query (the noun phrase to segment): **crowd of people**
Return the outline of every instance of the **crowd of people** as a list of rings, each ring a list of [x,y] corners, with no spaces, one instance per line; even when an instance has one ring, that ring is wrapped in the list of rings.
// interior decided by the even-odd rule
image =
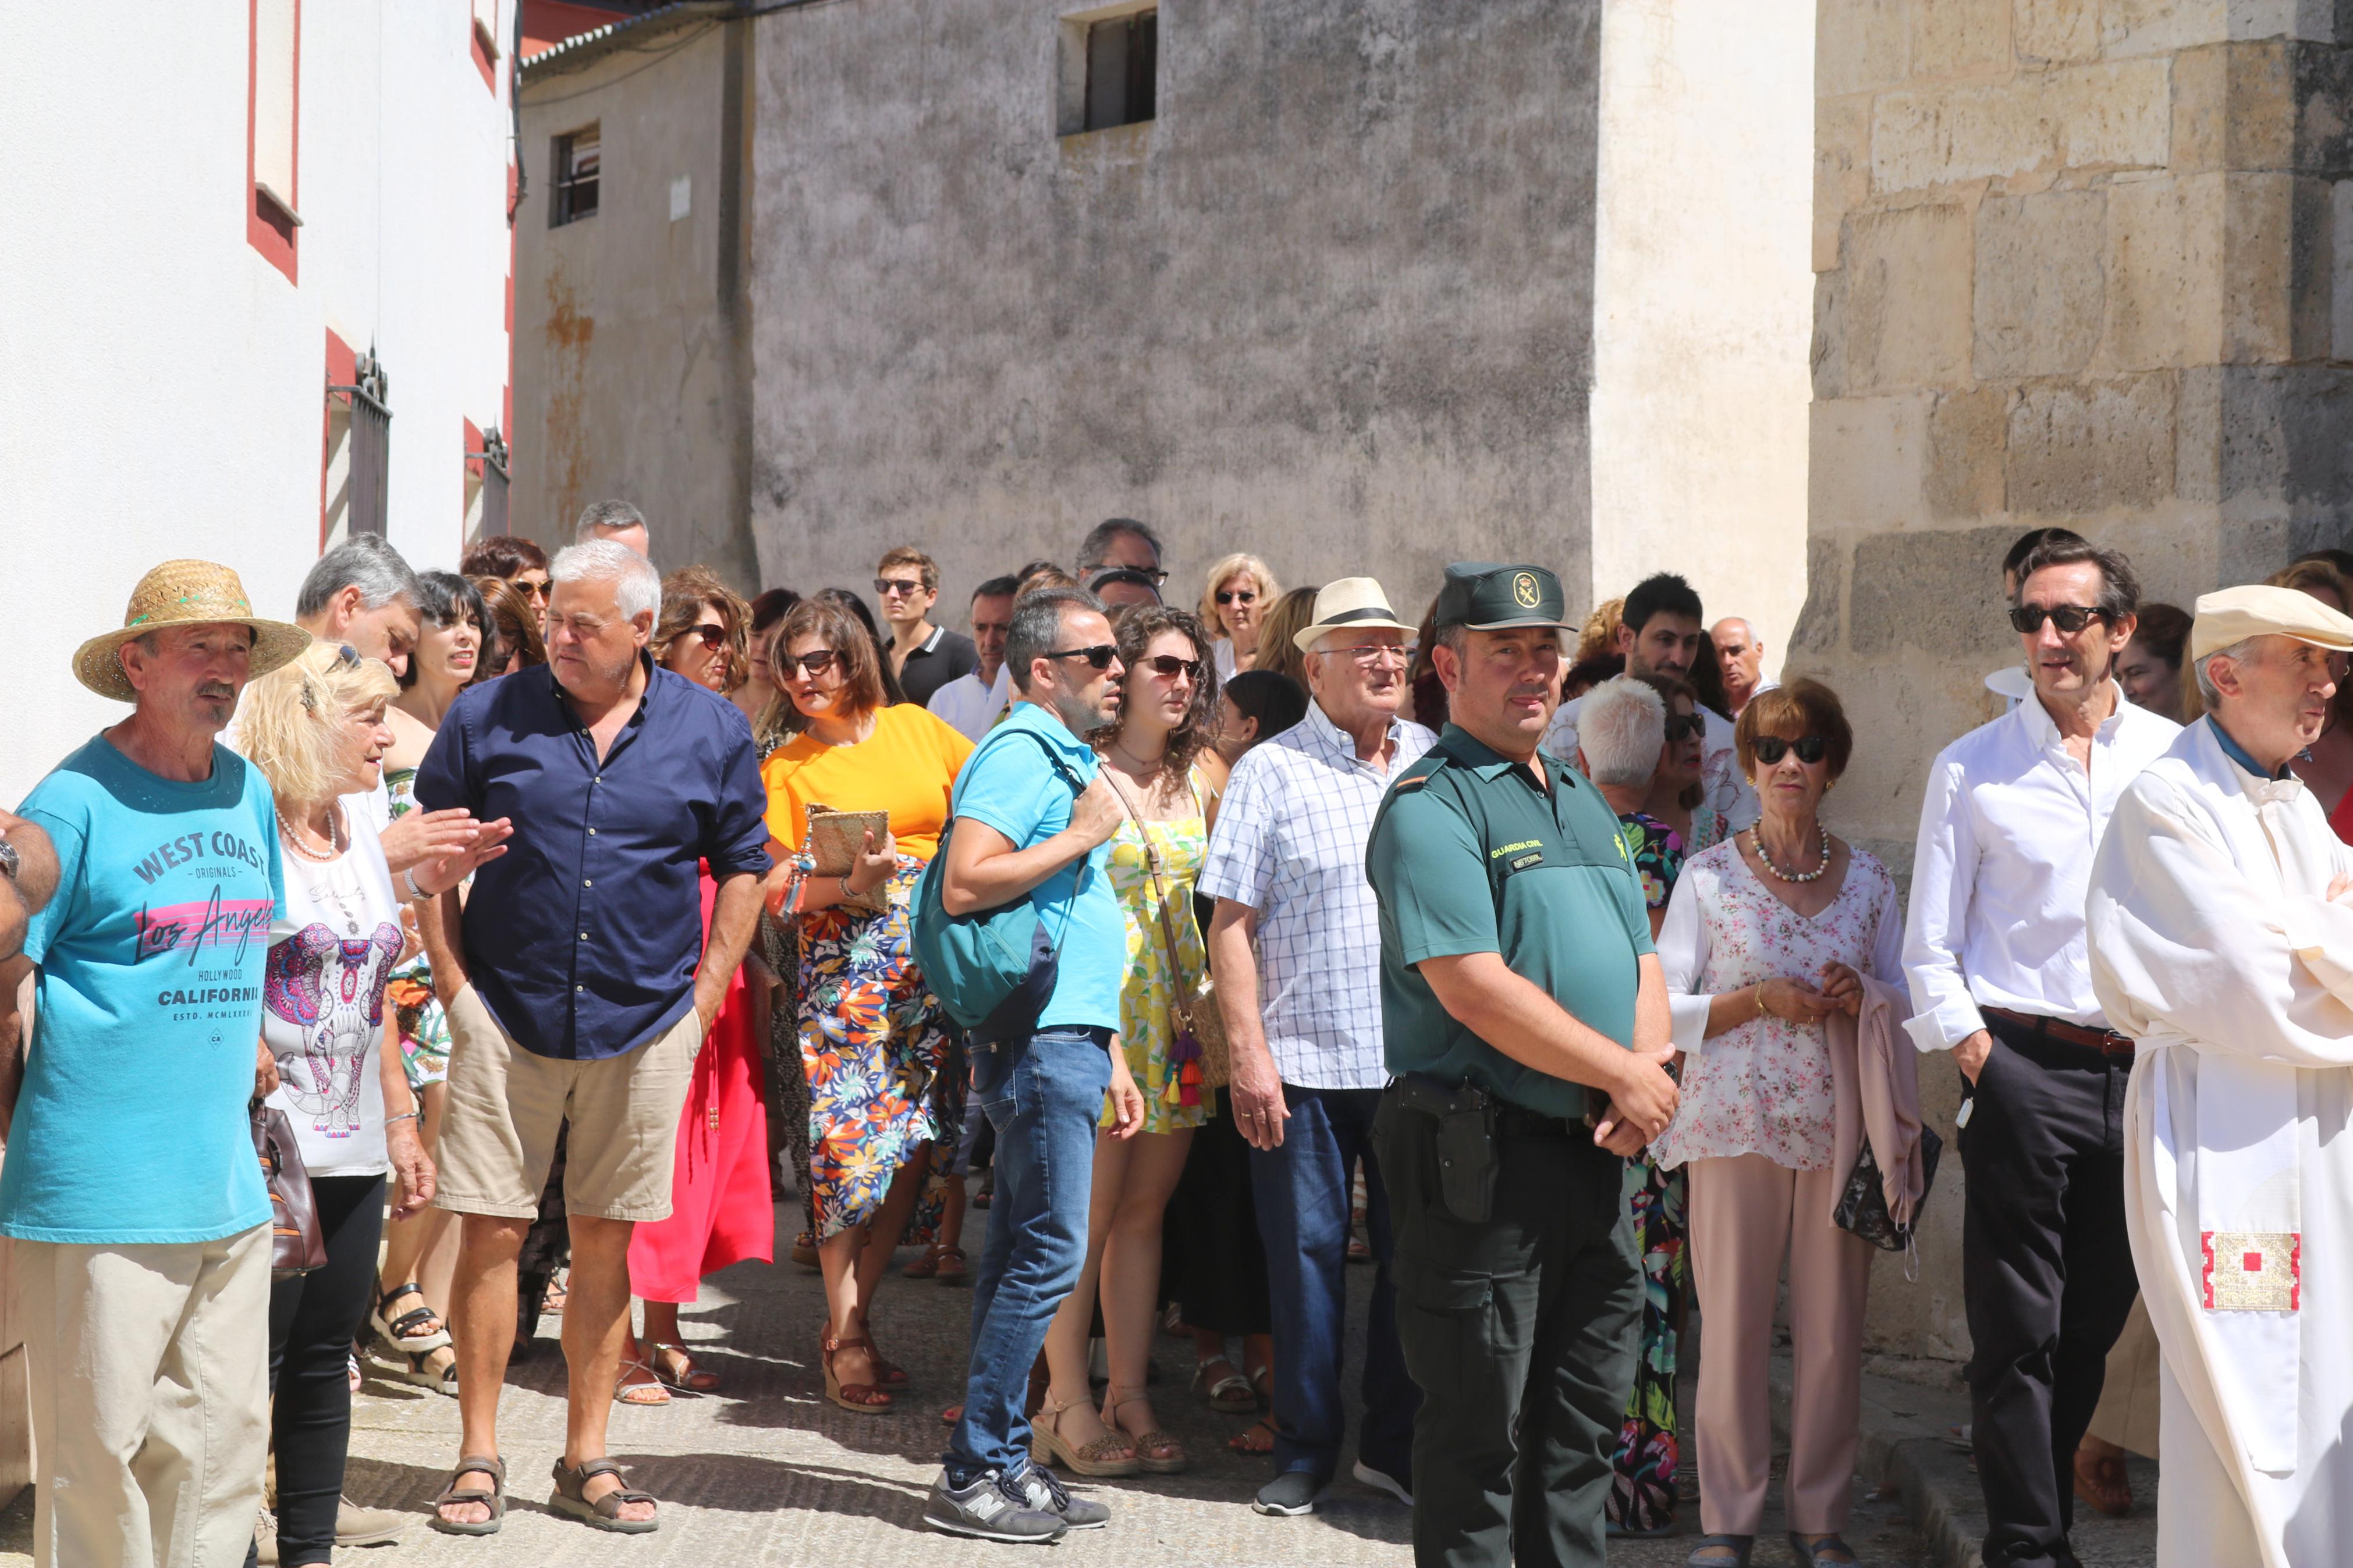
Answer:
[[[606,1452],[610,1408],[725,1390],[680,1324],[710,1274],[784,1248],[824,1285],[813,1348],[828,1401],[882,1417],[913,1398],[876,1308],[894,1279],[972,1287],[970,1360],[924,1521],[989,1542],[1050,1541],[1112,1518],[1061,1480],[1184,1471],[1170,1397],[1248,1417],[1228,1446],[1267,1460],[1259,1513],[1305,1515],[1343,1472],[1409,1507],[1420,1563],[1601,1562],[1605,1539],[1699,1530],[1694,1568],[1746,1565],[1768,1504],[1777,1310],[1795,1357],[1784,1507],[1799,1562],[1844,1564],[1873,1247],[1903,1250],[1936,1174],[1915,1063],[1949,1050],[1961,1074],[1968,1379],[1991,1565],[2068,1565],[2073,1503],[2129,1507],[2121,1454],[2164,1443],[2167,1561],[2320,1563],[2344,1468],[2340,1357],[2295,1325],[2332,1303],[2344,1185],[2327,1180],[2353,1082],[2353,558],[2324,551],[2185,610],[2143,601],[2129,561],[2061,528],[2020,539],[2000,584],[2021,658],[1985,681],[2009,706],[1931,765],[1908,888],[1823,819],[1865,736],[1819,679],[1770,680],[1757,632],[1662,573],[1577,622],[1541,564],[1457,563],[1419,616],[1366,575],[1287,590],[1255,555],[1223,555],[1181,596],[1145,522],[1107,520],[1076,551],[978,582],[954,631],[935,561],[912,545],[882,552],[871,588],[739,593],[702,566],[659,574],[645,518],[601,501],[556,555],[506,535],[421,574],[375,535],[326,551],[283,619],[258,614],[228,567],[165,562],[71,660],[83,686],[130,709],[0,817],[0,1213],[33,1370],[38,1563],[320,1563],[409,1522],[343,1495],[360,1358],[457,1401],[461,1439],[428,1522],[451,1535],[496,1534],[510,1494],[498,1413],[508,1363],[559,1313],[569,1409],[550,1506],[602,1531],[657,1531],[661,1509]],[[1356,1432],[1345,1396],[1350,1264],[1370,1271]],[[1153,1389],[1151,1349],[1168,1331],[1194,1351],[1190,1387]],[[1694,1312],[1706,1327],[1694,1398],[1682,1352]]]

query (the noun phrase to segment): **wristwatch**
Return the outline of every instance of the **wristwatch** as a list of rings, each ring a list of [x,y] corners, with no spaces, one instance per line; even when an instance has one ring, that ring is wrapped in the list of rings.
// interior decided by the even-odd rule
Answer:
[[[0,836],[0,875],[5,875],[12,884],[17,881],[20,869],[20,858],[18,851],[4,836]]]

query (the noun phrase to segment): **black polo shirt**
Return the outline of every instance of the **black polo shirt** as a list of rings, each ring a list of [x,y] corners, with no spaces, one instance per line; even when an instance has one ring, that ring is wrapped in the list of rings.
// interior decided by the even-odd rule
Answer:
[[[932,695],[943,686],[978,668],[976,646],[970,638],[943,627],[934,627],[928,639],[909,653],[898,678],[910,703],[927,707]]]

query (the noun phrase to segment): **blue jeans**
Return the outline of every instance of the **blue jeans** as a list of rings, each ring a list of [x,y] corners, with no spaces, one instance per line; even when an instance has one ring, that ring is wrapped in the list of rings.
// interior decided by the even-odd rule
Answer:
[[[1309,1089],[1283,1085],[1290,1114],[1280,1147],[1251,1152],[1252,1187],[1269,1268],[1273,1320],[1277,1474],[1305,1470],[1324,1479],[1335,1474],[1345,1427],[1342,1377],[1346,1323],[1346,1248],[1349,1237],[1353,1165],[1361,1157],[1366,1172],[1368,1232],[1376,1266],[1361,1393],[1365,1409],[1357,1452],[1364,1464],[1403,1480],[1412,1474],[1412,1425],[1422,1396],[1407,1371],[1398,1335],[1388,1201],[1369,1137],[1382,1092],[1377,1089]]]
[[[1111,1073],[1108,1029],[1055,1028],[974,1053],[975,1092],[996,1132],[995,1183],[987,1241],[976,1281],[965,1407],[943,1459],[951,1486],[962,1488],[989,1468],[1018,1477],[1029,1463],[1030,1422],[1025,1413],[1029,1377],[1055,1312],[1080,1279],[1086,1251],[1095,1131]]]

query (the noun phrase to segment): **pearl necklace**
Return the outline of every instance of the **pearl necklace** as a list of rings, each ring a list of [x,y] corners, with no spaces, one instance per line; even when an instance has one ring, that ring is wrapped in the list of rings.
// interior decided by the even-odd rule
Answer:
[[[273,807],[284,841],[301,858],[319,864],[332,863],[349,848],[343,834],[341,809],[339,805],[331,817],[329,840],[330,851],[322,854],[312,850],[281,809]]]
[[[1781,880],[1795,884],[1810,883],[1818,880],[1826,873],[1831,859],[1831,837],[1826,826],[1820,827],[1820,858],[1816,868],[1810,872],[1793,873],[1783,869],[1775,863],[1764,848],[1759,829],[1753,826],[1749,831],[1752,847],[1758,860],[1770,874]]]

